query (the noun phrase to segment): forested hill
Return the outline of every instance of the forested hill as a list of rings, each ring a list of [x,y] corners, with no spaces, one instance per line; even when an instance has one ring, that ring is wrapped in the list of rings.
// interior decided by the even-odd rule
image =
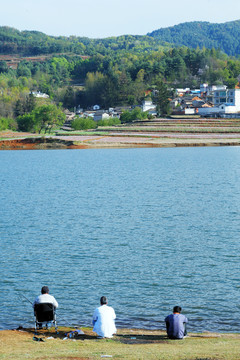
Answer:
[[[147,34],[147,35],[156,39],[170,43],[179,46],[185,46],[193,48],[201,47],[220,49],[227,54],[233,56],[240,55],[240,20],[223,23],[195,22],[188,22],[166,28],[161,28],[152,32]]]
[[[92,39],[85,37],[69,36],[71,37],[59,36],[49,36],[43,33],[36,31],[22,31],[9,27],[0,27],[0,54],[38,55],[60,53],[71,53],[83,55],[93,55],[97,53],[104,55],[110,54],[114,51],[125,51],[133,53],[140,53],[148,51],[157,51],[169,48],[173,45],[178,46],[185,46],[191,48],[204,47],[210,49],[214,48],[219,49],[229,55],[234,56],[240,55],[240,20],[220,24],[216,24],[207,22],[189,22],[153,31],[144,36],[138,35],[126,35],[101,39]]]
[[[147,36],[134,35],[126,35],[101,39],[92,39],[85,37],[69,36],[71,37],[60,36],[56,37],[47,35],[41,32],[35,31],[22,31],[9,27],[0,27],[0,54],[16,54],[26,56],[60,53],[69,53],[83,55],[94,55],[97,53],[102,55],[106,55],[116,51],[120,52],[125,51],[133,53],[139,53],[147,51],[157,51],[171,47],[167,44],[163,44],[159,39]]]

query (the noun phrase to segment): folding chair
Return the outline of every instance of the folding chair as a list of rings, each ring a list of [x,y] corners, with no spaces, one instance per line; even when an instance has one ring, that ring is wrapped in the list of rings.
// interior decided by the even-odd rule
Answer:
[[[39,304],[35,304],[34,308],[35,322],[35,330],[36,332],[38,328],[39,329],[42,324],[42,323],[46,322],[46,329],[48,329],[48,323],[52,321],[56,331],[57,332],[56,312],[55,310],[56,310],[53,304],[51,303],[41,303]]]

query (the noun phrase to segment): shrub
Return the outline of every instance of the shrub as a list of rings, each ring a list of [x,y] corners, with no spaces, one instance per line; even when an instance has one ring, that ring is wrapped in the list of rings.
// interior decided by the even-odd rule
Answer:
[[[34,131],[34,116],[30,114],[24,114],[26,115],[18,116],[17,118],[17,122],[19,131],[25,131],[29,132]]]
[[[116,116],[116,118],[111,118],[99,120],[97,123],[98,126],[110,126],[117,125],[121,124],[120,118],[119,120]]]
[[[95,129],[97,127],[96,123],[93,119],[89,118],[82,118],[76,117],[72,122],[71,127],[75,130],[80,130]]]
[[[1,117],[0,120],[0,131],[7,130],[7,129],[14,130],[14,132],[17,128],[17,124],[15,120],[9,118]]]
[[[122,123],[129,122],[131,122],[135,120],[140,120],[147,119],[148,114],[147,112],[143,112],[139,107],[135,107],[131,112],[129,111],[125,111],[121,114],[120,118]]]

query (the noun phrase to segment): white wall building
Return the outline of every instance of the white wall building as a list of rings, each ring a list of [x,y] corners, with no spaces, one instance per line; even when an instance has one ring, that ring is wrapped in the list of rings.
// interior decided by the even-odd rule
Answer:
[[[227,89],[223,85],[222,88],[217,88],[217,89],[213,91],[213,102],[214,106],[209,108],[202,107],[199,107],[198,111],[199,115],[204,116],[210,116],[208,115],[217,116],[221,116],[233,114],[238,114],[240,111],[240,89]]]
[[[143,112],[151,110],[156,110],[156,105],[153,105],[153,103],[151,99],[145,99],[142,104],[142,110]]]
[[[235,112],[240,111],[240,89],[227,89],[225,90],[216,90],[214,91],[213,102],[215,106],[219,106],[223,104],[234,107],[235,108],[234,110]]]
[[[96,111],[94,115],[94,121],[100,121],[98,120],[108,119],[110,118],[109,114],[106,111],[102,110],[98,110],[100,111]]]
[[[218,107],[202,107],[198,108],[198,114],[201,116],[218,116],[220,112],[220,108]]]

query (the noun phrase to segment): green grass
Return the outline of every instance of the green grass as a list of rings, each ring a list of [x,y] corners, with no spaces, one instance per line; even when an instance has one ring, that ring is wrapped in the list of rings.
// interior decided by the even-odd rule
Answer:
[[[52,329],[50,332],[42,331],[36,336],[44,338],[45,342],[39,342],[33,341],[33,330],[26,330],[25,332],[13,331],[0,331],[0,359],[16,359],[20,360],[31,359],[37,360],[50,359],[70,359],[74,360],[93,359],[100,359],[105,355],[111,355],[113,359],[140,360],[227,360],[236,360],[240,358],[240,334],[216,334],[212,333],[192,334],[185,339],[180,341],[167,339],[164,331],[153,331],[130,329],[122,329],[118,330],[118,334],[112,339],[97,339],[95,334],[88,328],[82,328],[85,334],[74,340],[63,340],[65,332],[71,330],[66,328],[61,328],[57,336]],[[47,339],[52,335],[55,339]]]

